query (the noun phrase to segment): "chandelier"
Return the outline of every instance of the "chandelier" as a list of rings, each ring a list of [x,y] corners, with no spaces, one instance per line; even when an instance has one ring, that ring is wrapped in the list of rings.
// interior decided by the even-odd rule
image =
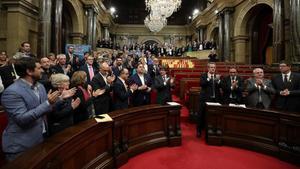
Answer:
[[[146,27],[148,27],[151,32],[159,32],[162,28],[166,26],[167,22],[166,18],[161,16],[162,15],[159,15],[151,13],[152,14],[150,14],[145,18],[144,23]]]
[[[165,25],[166,27],[167,22],[166,18],[169,17],[180,8],[181,2],[181,0],[145,0],[146,8],[146,10],[150,11],[150,15],[147,16],[144,21],[146,27],[147,27],[153,32],[159,32]]]

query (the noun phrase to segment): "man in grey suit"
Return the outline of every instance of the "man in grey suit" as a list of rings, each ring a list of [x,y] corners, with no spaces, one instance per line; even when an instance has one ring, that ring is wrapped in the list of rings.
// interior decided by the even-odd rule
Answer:
[[[2,99],[2,103],[8,115],[8,124],[2,135],[2,147],[8,161],[12,161],[23,152],[43,141],[43,136],[46,132],[45,114],[52,110],[52,106],[57,100],[60,94],[58,91],[56,91],[47,95],[46,91],[43,85],[36,81],[41,78],[41,72],[43,71],[39,62],[34,58],[24,58],[26,57],[16,60],[15,67],[17,74],[21,77],[18,79],[3,92]]]
[[[247,85],[246,90],[248,91],[247,102],[247,106],[252,107],[265,109],[263,108],[269,108],[269,107],[271,103],[271,95],[275,93],[275,90],[272,85],[271,80],[267,79],[264,79],[264,73],[263,69],[259,68],[255,68],[253,71],[254,77],[247,80]]]

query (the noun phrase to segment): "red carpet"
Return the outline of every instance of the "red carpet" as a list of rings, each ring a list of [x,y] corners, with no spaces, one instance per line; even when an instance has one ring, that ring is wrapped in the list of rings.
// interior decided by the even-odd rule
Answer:
[[[221,146],[223,147],[215,146],[210,146],[205,144],[204,136],[200,139],[195,137],[195,125],[187,122],[188,111],[186,107],[183,107],[181,116],[183,120],[181,125],[182,131],[182,146],[178,147],[170,148],[161,148],[150,151],[139,155],[131,159],[130,159],[128,163],[121,167],[121,169],[299,169],[300,167],[285,162],[273,157],[251,151],[231,147]]]

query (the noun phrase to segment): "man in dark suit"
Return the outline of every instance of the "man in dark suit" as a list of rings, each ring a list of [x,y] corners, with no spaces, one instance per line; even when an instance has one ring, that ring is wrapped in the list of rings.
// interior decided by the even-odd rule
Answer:
[[[243,83],[244,85],[242,78],[239,76],[238,75],[237,69],[235,67],[231,67],[229,70],[229,76],[225,77],[222,81],[223,98],[223,102],[226,104],[232,103],[236,104],[240,104],[242,103],[242,99]]]
[[[160,69],[159,60],[156,58],[153,59],[153,64],[149,65],[148,72],[149,73],[152,80],[154,81],[155,77],[160,74]]]
[[[8,116],[8,124],[2,135],[2,147],[8,161],[11,161],[25,151],[39,144],[43,141],[43,136],[46,132],[46,125],[44,117],[46,114],[52,110],[52,106],[58,99],[60,93],[56,91],[47,95],[45,87],[36,81],[40,79],[42,70],[40,63],[31,57],[22,57],[16,61],[15,66],[17,74],[21,77],[17,80],[4,91],[2,97],[2,104]]]
[[[290,63],[286,61],[281,61],[279,65],[279,67],[281,74],[275,75],[272,79],[272,83],[276,91],[275,103],[275,107],[280,110],[291,112],[300,112],[300,106],[299,102],[300,98],[300,75],[291,71],[291,63]]]
[[[160,70],[160,74],[156,76],[155,77],[154,83],[154,87],[157,91],[157,103],[160,104],[166,104],[166,102],[171,102],[172,100],[171,92],[171,88],[174,87],[174,79],[168,76],[167,77],[166,69],[162,67]]]
[[[88,57],[87,55],[86,63],[82,66],[81,66],[80,70],[81,70],[85,72],[86,72],[87,76],[87,83],[90,84],[90,83],[95,75],[95,73],[96,75],[98,71],[97,69],[94,65],[94,57],[90,55]]]
[[[133,75],[130,79],[130,84],[134,84],[138,85],[138,89],[133,93],[132,98],[132,102],[133,106],[138,106],[150,104],[150,98],[151,86],[152,84],[151,79],[149,75],[145,73],[144,65],[141,63],[140,62],[137,66],[137,73]]]
[[[116,60],[116,65],[112,67],[113,74],[116,76],[119,76],[120,74],[121,69],[122,71],[123,66],[123,62],[121,57],[117,57]]]
[[[57,55],[58,64],[50,68],[52,69],[50,71],[54,74],[61,73],[69,76],[70,78],[72,75],[72,68],[70,64],[67,64],[66,60],[66,56],[64,54],[61,54]]]
[[[201,131],[205,126],[205,115],[206,103],[204,102],[220,102],[221,100],[221,92],[220,94],[221,84],[220,75],[218,74],[216,74],[216,64],[213,62],[211,62],[207,64],[208,72],[201,75],[200,80],[200,85],[201,89],[200,96],[200,111],[198,115],[197,126],[197,136],[200,137],[201,135]]]
[[[66,54],[66,63],[71,65],[73,71],[75,71],[79,70],[80,66],[82,66],[80,60],[79,56],[75,55],[74,52],[74,46],[70,45],[72,46],[68,46],[68,50]]]
[[[52,74],[52,72],[50,70],[50,60],[46,57],[42,57],[40,60],[41,68],[42,66],[43,72],[41,74],[41,79],[38,81],[43,84],[46,90],[47,93],[51,88],[52,88],[51,83],[49,79]]]
[[[246,100],[247,98],[247,106],[257,108],[264,109],[269,108],[269,107],[271,103],[271,95],[275,93],[275,90],[272,85],[271,80],[267,79],[264,78],[264,73],[263,69],[259,68],[255,68],[253,71],[254,77],[247,80],[247,85],[246,90],[248,93]]]
[[[120,74],[118,78],[116,78],[116,79],[113,86],[114,105],[114,109],[116,110],[128,108],[129,103],[129,99],[130,97],[138,87],[136,84],[131,85],[129,89],[127,83],[127,81],[129,76],[129,72],[128,69],[124,68],[122,68],[120,72]]]
[[[93,88],[94,92],[95,91],[98,89],[105,89],[105,93],[99,96],[94,99],[94,103],[95,113],[96,115],[108,113],[111,109],[111,103],[112,99],[110,93],[112,90],[112,84],[115,79],[115,77],[114,75],[110,76],[111,70],[107,62],[104,62],[100,64],[100,70],[93,78],[91,84]]]

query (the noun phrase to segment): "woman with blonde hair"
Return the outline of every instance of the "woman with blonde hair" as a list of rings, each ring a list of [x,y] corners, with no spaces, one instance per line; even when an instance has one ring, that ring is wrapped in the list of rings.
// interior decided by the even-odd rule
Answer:
[[[60,103],[55,105],[53,111],[49,114],[48,118],[49,130],[50,134],[52,135],[65,129],[73,125],[74,124],[73,119],[73,114],[74,110],[78,107],[80,103],[80,99],[78,98],[74,99],[71,97],[67,97],[69,98],[63,99],[59,102]],[[70,81],[69,83],[69,78],[68,76],[64,74],[58,73],[59,74],[55,74],[51,75],[50,80],[52,86],[52,90],[57,90],[62,93],[69,89]],[[76,92],[75,91],[72,93],[74,94]],[[76,89],[71,89],[70,90],[74,90]]]
[[[80,104],[74,111],[74,122],[75,124],[88,119],[89,118],[90,118],[94,115],[93,98],[103,94],[105,91],[106,90],[101,90],[99,89],[93,92],[93,91],[90,85],[87,85],[87,76],[86,72],[82,71],[77,71],[72,75],[71,82],[71,86],[77,88],[74,98],[79,98],[80,100]]]

